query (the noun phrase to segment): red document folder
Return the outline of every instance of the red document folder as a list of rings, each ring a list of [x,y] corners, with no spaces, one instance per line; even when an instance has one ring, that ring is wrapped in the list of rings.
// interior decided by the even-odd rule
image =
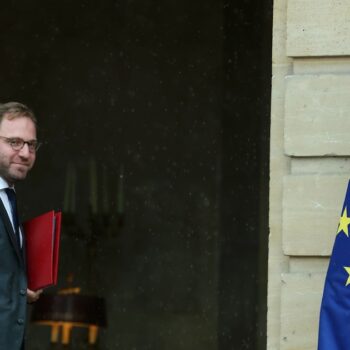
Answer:
[[[23,224],[26,240],[26,252],[27,270],[28,288],[32,290],[36,290],[57,284],[57,279],[59,255],[59,248],[61,224],[61,212],[55,213],[53,210],[27,221]]]

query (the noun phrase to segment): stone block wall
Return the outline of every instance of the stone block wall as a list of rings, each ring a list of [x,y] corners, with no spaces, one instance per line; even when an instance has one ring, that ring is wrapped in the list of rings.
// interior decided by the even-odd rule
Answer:
[[[274,5],[272,100],[271,117],[270,188],[270,219],[268,302],[268,350],[309,350],[317,348],[318,319],[324,279],[350,172],[350,55],[350,5],[347,1],[317,0],[275,0]]]

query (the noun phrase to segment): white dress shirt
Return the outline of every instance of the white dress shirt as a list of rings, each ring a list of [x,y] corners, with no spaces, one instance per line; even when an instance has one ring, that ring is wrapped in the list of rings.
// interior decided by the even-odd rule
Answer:
[[[14,191],[14,187],[9,186],[7,182],[1,177],[0,178],[0,199],[1,199],[3,203],[11,223],[14,230],[15,231],[12,214],[11,207],[8,197],[5,191],[6,188],[12,188]],[[19,228],[20,244],[21,248],[22,246],[23,242],[22,231],[21,233],[21,228]]]

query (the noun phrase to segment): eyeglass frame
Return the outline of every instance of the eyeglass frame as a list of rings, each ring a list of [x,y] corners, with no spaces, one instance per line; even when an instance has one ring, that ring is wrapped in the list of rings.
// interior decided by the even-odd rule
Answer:
[[[25,144],[27,144],[29,152],[32,153],[36,153],[42,144],[42,142],[37,142],[39,141],[35,140],[26,141],[21,138],[16,137],[8,138],[10,137],[5,137],[0,135],[0,138],[5,140],[10,146],[14,151],[18,151],[22,150]],[[15,141],[20,142],[21,146],[20,144],[18,147],[12,144],[13,142],[17,142]]]

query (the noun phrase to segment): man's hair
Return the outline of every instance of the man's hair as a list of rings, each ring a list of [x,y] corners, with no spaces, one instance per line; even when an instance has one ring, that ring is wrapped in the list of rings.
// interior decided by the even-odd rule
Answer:
[[[9,103],[0,104],[0,124],[5,116],[9,119],[11,120],[20,117],[26,117],[30,119],[34,122],[35,126],[37,124],[37,120],[33,112],[30,108],[23,104],[18,102],[7,102]]]

